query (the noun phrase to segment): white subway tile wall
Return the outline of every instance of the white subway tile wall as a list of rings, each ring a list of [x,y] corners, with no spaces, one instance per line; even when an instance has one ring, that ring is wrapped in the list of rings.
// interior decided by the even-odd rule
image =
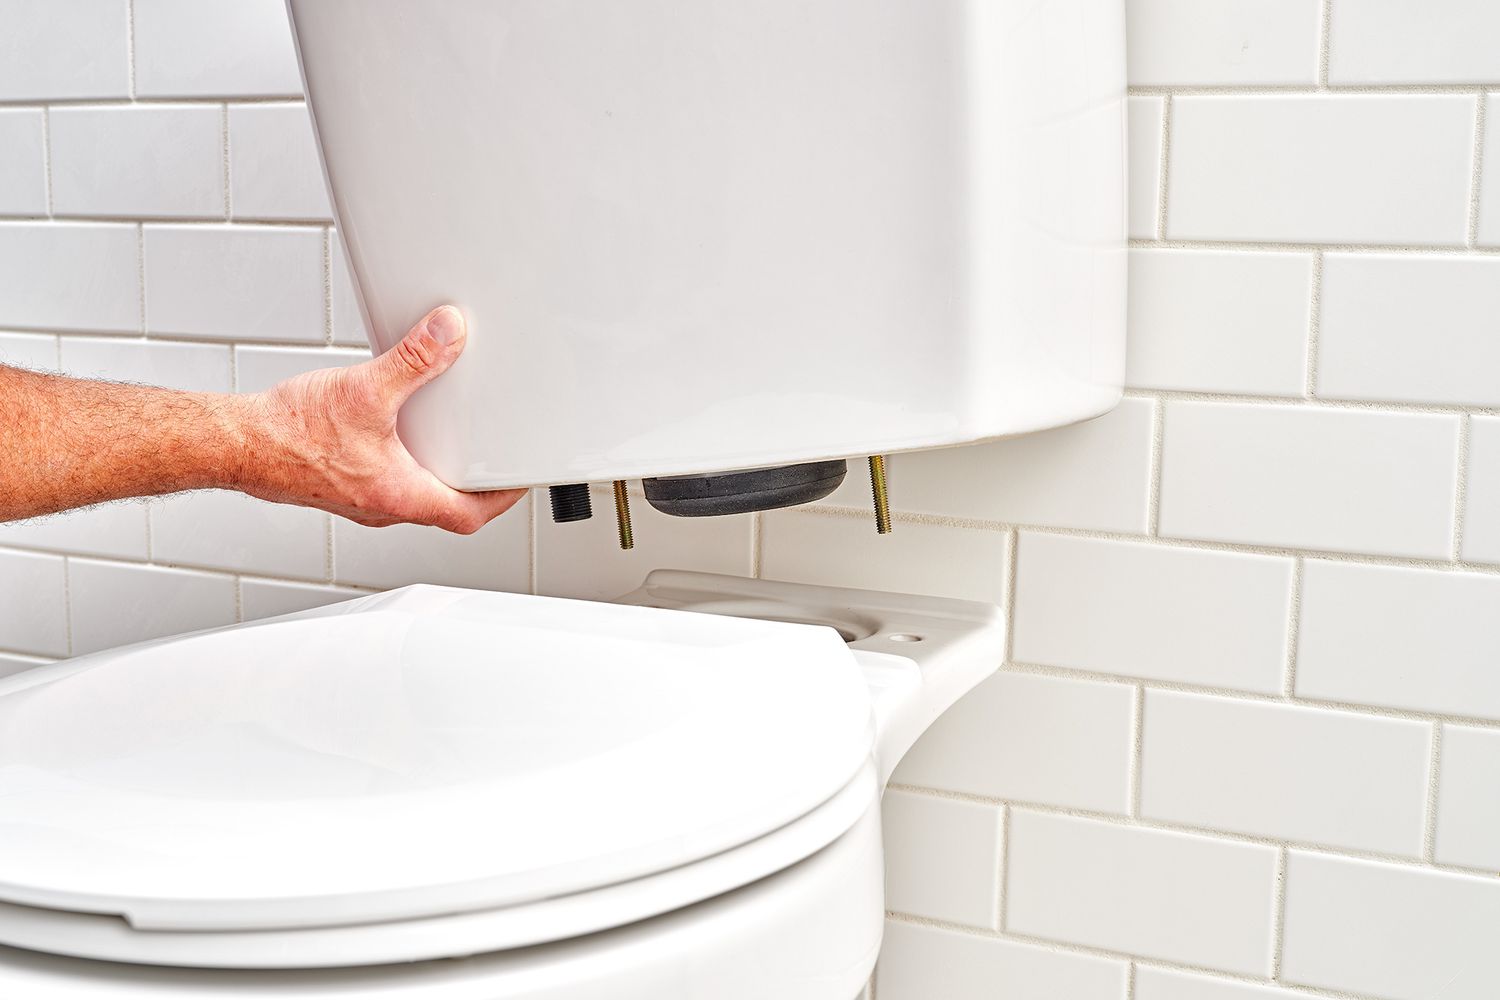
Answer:
[[[630,589],[656,565],[919,591],[997,602],[1010,612],[1014,646],[995,676],[948,713],[899,767],[887,807],[891,918],[877,999],[1278,1000],[1500,996],[1500,668],[1500,335],[1500,43],[1500,7],[1488,0],[1128,0],[1132,245],[1127,399],[1106,418],[1026,438],[891,459],[895,534],[874,536],[863,462],[821,509],[699,523],[659,517],[636,497],[638,548],[620,553],[609,517],[558,527],[529,502],[469,539],[420,528],[365,529],[331,516],[212,493],[108,506],[0,527],[0,676],[127,641],[295,611],[414,581],[602,598]],[[367,358],[363,324],[312,146],[283,0],[0,0],[0,361],[210,391],[256,392],[300,372]]]
[[[1442,776],[1438,793],[1434,856],[1439,863],[1500,872],[1500,731],[1446,724],[1442,728]]]
[[[1163,249],[1136,248],[1130,253],[1127,385],[1138,388],[1280,396],[1302,395],[1306,382],[1309,306],[1314,257],[1308,253]]]
[[[45,116],[43,110],[31,108],[0,109],[0,213],[21,216],[41,216],[47,213],[46,157],[44,152],[45,132]]]
[[[223,155],[223,112],[218,106],[196,105],[61,107],[49,111],[52,212],[58,216],[109,217],[223,218],[225,211]]]
[[[882,801],[883,834],[890,848],[886,851],[885,886],[887,907],[911,915],[978,927],[997,928],[1002,812],[998,805],[954,800],[921,793],[889,790]],[[980,877],[987,870],[990,878]]]

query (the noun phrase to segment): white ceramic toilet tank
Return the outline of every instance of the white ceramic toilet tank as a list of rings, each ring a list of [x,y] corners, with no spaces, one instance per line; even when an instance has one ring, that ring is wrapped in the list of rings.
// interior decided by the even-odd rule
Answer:
[[[403,408],[400,433],[419,460],[459,489],[531,486],[706,473],[964,443],[1069,423],[1104,412],[1118,400],[1123,367],[1125,274],[1123,4],[1101,0],[289,0],[309,97],[342,232],[376,348],[388,348],[433,305],[454,302],[467,314],[471,340],[457,365]]]

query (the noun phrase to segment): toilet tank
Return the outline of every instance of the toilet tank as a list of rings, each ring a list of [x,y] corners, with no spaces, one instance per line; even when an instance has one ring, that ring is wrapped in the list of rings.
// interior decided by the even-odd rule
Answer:
[[[435,304],[454,303],[465,313],[471,334],[463,357],[402,409],[399,432],[414,456],[454,488],[481,489],[689,475],[968,443],[1066,424],[1106,412],[1121,396],[1125,314],[1124,26],[1121,0],[289,0],[308,97],[342,236],[374,349],[387,349]]]

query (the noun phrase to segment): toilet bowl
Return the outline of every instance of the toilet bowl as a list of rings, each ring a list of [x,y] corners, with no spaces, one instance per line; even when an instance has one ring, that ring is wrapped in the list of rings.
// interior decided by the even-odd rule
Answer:
[[[518,998],[775,998],[851,1000],[868,980],[879,948],[883,915],[879,795],[896,762],[939,714],[999,665],[1004,631],[996,608],[968,602],[660,571],[612,605],[420,585],[256,623],[126,647],[26,672],[0,682],[0,997],[144,996]]]

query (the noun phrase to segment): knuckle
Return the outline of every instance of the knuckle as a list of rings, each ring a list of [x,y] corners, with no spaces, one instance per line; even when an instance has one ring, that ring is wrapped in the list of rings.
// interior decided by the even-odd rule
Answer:
[[[402,339],[396,346],[394,350],[397,360],[413,374],[423,375],[432,368],[437,358],[436,345],[432,338],[424,333],[414,333]]]

